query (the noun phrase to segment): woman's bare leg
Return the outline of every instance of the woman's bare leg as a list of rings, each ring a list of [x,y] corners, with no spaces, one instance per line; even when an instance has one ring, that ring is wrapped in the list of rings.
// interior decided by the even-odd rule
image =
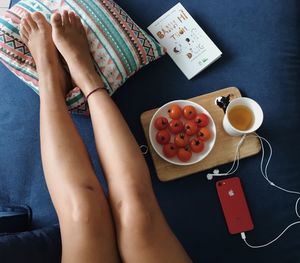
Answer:
[[[22,22],[21,29],[22,38],[29,48],[35,60],[39,76],[40,100],[40,128],[42,160],[47,185],[58,216],[61,228],[62,244],[62,261],[71,263],[108,262],[118,262],[117,245],[110,210],[106,199],[96,177],[85,147],[70,117],[66,107],[64,96],[66,83],[62,67],[59,61],[57,52],[51,36],[51,27],[40,12],[26,17]]]
[[[134,138],[120,112],[105,90],[100,90],[91,95],[89,99],[89,104],[97,148],[109,187],[109,196],[117,231],[120,254],[124,262],[153,262],[157,263],[162,262],[190,262],[190,259],[168,226],[160,209],[154,194],[147,165]],[[64,12],[63,17],[57,14],[52,17],[53,37],[56,46],[67,62],[72,76],[85,95],[96,88],[103,85],[102,81],[96,73],[89,52],[85,32],[79,18],[72,13]],[[65,28],[61,27],[65,20],[70,21]]]

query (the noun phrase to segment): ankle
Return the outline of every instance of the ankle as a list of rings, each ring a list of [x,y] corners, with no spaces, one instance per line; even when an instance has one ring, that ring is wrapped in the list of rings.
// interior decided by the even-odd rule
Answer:
[[[78,83],[80,89],[81,89],[85,96],[86,96],[91,92],[97,88],[104,87],[104,84],[102,80],[99,75],[95,72],[93,73],[83,74],[83,77],[81,83]]]

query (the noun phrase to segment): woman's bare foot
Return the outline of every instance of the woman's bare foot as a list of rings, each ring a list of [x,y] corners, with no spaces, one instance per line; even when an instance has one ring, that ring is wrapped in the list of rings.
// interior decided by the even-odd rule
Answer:
[[[21,37],[23,41],[28,47],[33,57],[37,67],[37,71],[40,79],[53,73],[60,84],[63,93],[65,96],[70,87],[70,80],[68,84],[67,78],[70,79],[63,68],[59,59],[57,50],[53,42],[52,37],[51,26],[46,20],[42,13],[37,12],[33,14],[28,14],[23,18],[21,22],[20,29]]]
[[[69,12],[65,10],[62,15],[58,13],[53,14],[51,19],[52,31],[52,37],[55,44],[57,48],[67,62],[71,75],[77,86],[82,90],[85,95],[96,88],[103,86],[102,78],[100,78],[95,70],[94,66],[89,49],[88,43],[85,31],[80,19],[74,12]]]

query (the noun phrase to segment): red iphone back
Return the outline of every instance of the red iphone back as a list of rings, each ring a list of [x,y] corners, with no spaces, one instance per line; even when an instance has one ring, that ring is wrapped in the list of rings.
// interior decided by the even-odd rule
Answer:
[[[238,177],[231,178],[219,181],[216,182],[216,186],[218,194],[227,225],[230,234],[235,234],[243,232],[252,230],[254,227],[248,207],[242,187],[240,180]]]

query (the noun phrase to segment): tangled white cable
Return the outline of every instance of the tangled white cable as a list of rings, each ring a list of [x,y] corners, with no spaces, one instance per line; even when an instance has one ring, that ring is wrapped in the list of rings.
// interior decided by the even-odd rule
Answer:
[[[247,135],[248,136],[253,136],[258,138],[260,142],[262,149],[262,156],[260,166],[261,174],[270,185],[278,189],[290,194],[294,194],[299,196],[296,201],[295,206],[295,210],[296,216],[300,219],[300,215],[298,211],[298,207],[300,200],[300,192],[289,190],[286,189],[277,185],[270,180],[268,176],[268,168],[273,152],[272,147],[268,140],[262,137],[255,133],[255,135]],[[215,169],[212,173],[207,174],[207,179],[212,180],[214,176],[227,176],[232,174],[238,170],[239,164],[239,151],[246,137],[246,135],[243,135],[237,147],[234,161],[232,167],[225,173],[219,173],[219,169]],[[267,246],[271,244],[280,238],[288,229],[297,224],[300,224],[300,220],[292,223],[285,228],[277,237],[265,244],[259,245],[252,245],[247,242],[246,235],[243,231],[241,234],[241,236],[247,246],[251,248],[262,248]],[[266,163],[264,168],[265,150],[264,141],[268,146],[270,151],[269,156]]]
[[[237,170],[239,166],[240,154],[240,148],[242,145],[246,137],[246,135],[243,135],[241,138],[240,142],[238,143],[236,151],[234,160],[232,165],[230,169],[225,173],[219,173],[219,170],[217,169],[214,170],[213,173],[208,173],[207,175],[207,179],[212,181],[213,177],[223,176],[227,176],[235,173]]]

